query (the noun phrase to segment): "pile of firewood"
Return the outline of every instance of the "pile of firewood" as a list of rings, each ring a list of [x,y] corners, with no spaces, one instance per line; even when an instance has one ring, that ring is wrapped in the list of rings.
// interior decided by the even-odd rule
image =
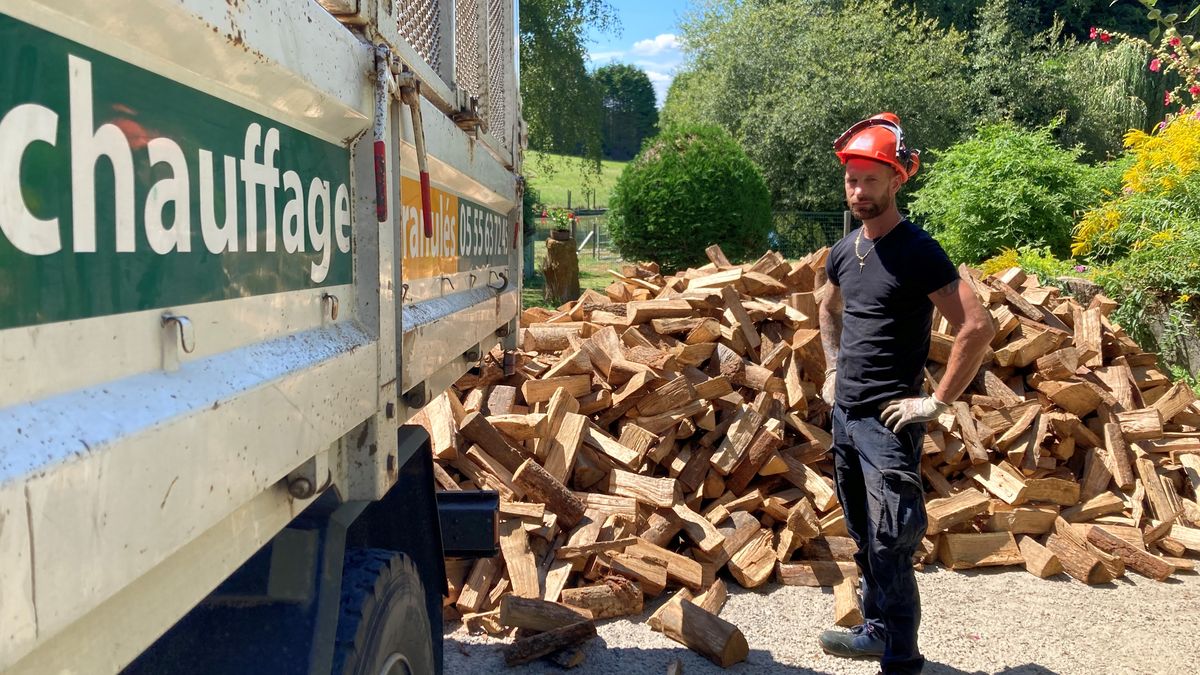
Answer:
[[[725,667],[744,659],[749,649],[741,630],[718,616],[726,596],[726,577],[749,589],[768,582],[834,587],[835,622],[846,627],[860,622],[854,553],[833,488],[828,406],[818,398],[826,367],[816,317],[824,289],[824,250],[791,264],[772,251],[751,265],[733,265],[713,246],[709,265],[664,278],[654,265],[624,266],[604,293],[591,291],[557,310],[525,309],[518,352],[493,353],[417,416],[431,433],[439,489],[489,488],[501,493],[501,557],[450,565],[446,617],[498,636],[516,632],[505,658],[511,665],[546,656],[567,667],[583,658],[577,644],[595,634],[594,620],[642,614],[644,600],[680,588],[649,620],[650,626]],[[921,464],[928,494],[928,531],[914,565],[939,561],[950,569],[1019,564],[1041,578],[1064,572],[1088,584],[1105,583],[1130,571],[1159,580],[1191,567],[1200,549],[1200,410],[1190,387],[1170,380],[1108,316],[1116,304],[1099,294],[1086,307],[1015,268],[987,279],[965,266],[959,271],[990,311],[998,331],[973,386],[928,428]],[[936,312],[926,385],[934,388],[950,353],[953,329]]]

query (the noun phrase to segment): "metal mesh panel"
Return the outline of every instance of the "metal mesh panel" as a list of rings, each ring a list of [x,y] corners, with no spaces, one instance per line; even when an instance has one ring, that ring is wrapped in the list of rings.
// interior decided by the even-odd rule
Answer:
[[[438,73],[441,69],[442,52],[441,39],[441,13],[439,0],[397,0],[398,22],[398,31],[421,57]]]
[[[511,30],[506,21],[505,10],[506,0],[488,0],[488,101],[487,120],[490,133],[507,145],[508,135],[506,89],[507,64],[509,60],[506,50],[506,34]]]
[[[456,50],[455,79],[458,86],[473,95],[479,95],[482,90],[479,56],[478,0],[455,0]]]
[[[769,246],[789,258],[798,258],[826,246],[831,246],[843,237],[843,212],[819,212],[775,211],[772,216],[773,230],[769,236]]]

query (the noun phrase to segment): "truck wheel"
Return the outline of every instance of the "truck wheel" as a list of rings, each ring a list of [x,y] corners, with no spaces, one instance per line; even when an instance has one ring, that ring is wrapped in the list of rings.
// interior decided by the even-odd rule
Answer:
[[[347,551],[344,566],[336,648],[332,672],[341,675],[427,675],[435,672],[431,627],[425,606],[425,592],[417,569],[409,556],[384,549],[359,548]]]

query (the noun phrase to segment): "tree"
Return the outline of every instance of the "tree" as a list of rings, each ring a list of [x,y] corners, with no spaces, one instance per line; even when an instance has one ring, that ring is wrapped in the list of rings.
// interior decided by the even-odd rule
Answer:
[[[811,210],[841,209],[844,204],[841,171],[831,147],[832,141],[855,121],[887,109],[900,115],[910,142],[920,149],[947,147],[970,130],[972,96],[967,72],[966,33],[941,27],[908,8],[896,9],[888,0],[870,0],[844,4],[803,0],[745,3],[723,0],[710,5],[683,23],[684,42],[690,61],[670,91],[662,115],[664,124],[689,120],[717,123],[731,132],[762,171],[777,207]]]
[[[627,64],[609,64],[598,69],[594,74],[594,78],[602,93],[602,122],[601,131],[603,153],[606,159],[625,161],[633,158],[640,148],[643,140],[655,133],[658,121],[655,93],[649,78],[643,70]]]
[[[1049,124],[1066,108],[1068,95],[1060,72],[1050,67],[1046,59],[1060,46],[1054,31],[1032,38],[1026,33],[1030,20],[1030,9],[1013,0],[988,0],[979,8],[975,21],[976,27],[971,36],[970,64],[973,89],[977,96],[977,118],[982,122],[1014,121],[1020,126],[1032,128]]]
[[[601,91],[585,68],[585,32],[590,26],[602,30],[616,30],[619,26],[614,10],[605,0],[519,0],[520,64],[520,86],[524,117],[529,127],[529,144],[532,149],[586,156],[594,159],[598,171],[601,146]]]
[[[1029,37],[1052,27],[1056,19],[1062,20],[1065,33],[1079,39],[1085,38],[1092,26],[1098,26],[1109,30],[1144,36],[1151,28],[1144,22],[1142,12],[1136,7],[1121,3],[1113,5],[1112,0],[1072,0],[1066,3],[1059,0],[1023,0],[1020,4],[1020,27]],[[897,0],[896,5],[911,5],[928,16],[935,18],[945,27],[954,26],[960,29],[973,30],[978,27],[979,10],[986,4],[987,0]],[[1161,4],[1177,8],[1172,10],[1162,9],[1164,14],[1170,11],[1182,12],[1179,8],[1186,4],[1182,2]]]
[[[1132,129],[1146,130],[1162,117],[1166,108],[1163,103],[1164,77],[1150,71],[1147,65],[1153,54],[1148,48],[1135,42],[1123,42],[1114,46],[1091,43],[1078,45],[1066,50],[1057,61],[1062,64],[1064,88],[1068,96],[1066,119],[1058,134],[1059,139],[1065,146],[1080,145],[1085,149],[1085,157],[1094,161],[1115,157],[1124,150],[1124,136]]]
[[[610,200],[609,231],[615,245],[627,260],[653,260],[669,271],[706,261],[705,247],[716,242],[731,259],[738,260],[761,254],[772,222],[769,193],[756,167],[726,131],[714,125],[681,125],[668,128],[646,143],[639,155],[623,169]]]

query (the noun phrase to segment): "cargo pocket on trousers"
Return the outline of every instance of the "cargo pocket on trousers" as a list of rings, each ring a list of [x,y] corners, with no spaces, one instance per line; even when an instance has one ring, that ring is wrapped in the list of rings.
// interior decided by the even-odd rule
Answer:
[[[899,470],[886,469],[881,471],[884,495],[880,501],[881,509],[877,530],[877,538],[882,546],[889,549],[914,550],[924,535],[927,527],[927,518],[924,505],[923,488],[918,477],[911,473]]]

